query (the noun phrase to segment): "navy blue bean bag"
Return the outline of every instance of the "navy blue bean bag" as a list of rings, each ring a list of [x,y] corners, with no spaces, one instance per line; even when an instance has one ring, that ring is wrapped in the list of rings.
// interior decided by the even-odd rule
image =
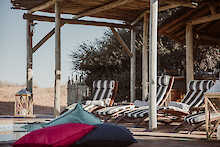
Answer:
[[[103,123],[105,124],[100,124],[96,125],[96,128],[90,132],[85,136],[74,144],[73,147],[113,147],[125,147],[133,143],[134,143],[138,142],[133,138],[132,134],[126,127],[108,123]]]

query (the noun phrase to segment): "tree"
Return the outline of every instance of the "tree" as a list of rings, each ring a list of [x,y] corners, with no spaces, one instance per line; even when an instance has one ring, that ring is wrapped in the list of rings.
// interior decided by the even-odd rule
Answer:
[[[101,39],[97,39],[94,43],[83,43],[77,48],[77,52],[72,51],[71,55],[73,66],[73,70],[82,74],[86,75],[86,83],[91,86],[93,81],[99,79],[114,79],[119,81],[119,92],[117,97],[122,99],[129,98],[130,84],[130,59],[110,30],[107,30]],[[184,75],[185,69],[185,49],[184,45],[179,44],[172,40],[164,36],[159,36],[158,43],[158,74],[179,75]],[[218,46],[199,46],[194,49],[194,69],[198,74],[201,71],[215,71],[216,69],[217,63],[220,59],[219,48]],[[141,79],[142,75],[141,69],[142,65],[141,64],[142,58],[141,54],[143,42],[142,39],[142,28],[137,32],[136,45],[136,83],[136,97],[141,99]],[[128,46],[130,46],[130,31],[122,29],[119,29],[118,31],[120,35]],[[163,13],[160,13],[159,22],[160,23],[168,17],[176,12],[177,8]]]

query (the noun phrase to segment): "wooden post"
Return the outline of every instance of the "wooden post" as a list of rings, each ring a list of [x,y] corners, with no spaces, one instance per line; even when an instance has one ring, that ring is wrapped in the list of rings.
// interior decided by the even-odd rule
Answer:
[[[148,15],[146,12],[144,16],[143,31],[143,41],[142,58],[142,100],[146,100],[148,95],[148,65],[149,61],[148,54]]]
[[[60,28],[61,24],[60,19],[60,4],[57,0],[55,3],[55,35],[55,85],[54,90],[55,88],[54,103],[54,115],[57,116],[59,115],[60,111],[60,102],[61,80],[61,53],[60,36]]]
[[[26,36],[27,40],[27,59],[26,74],[26,86],[28,91],[32,93],[32,84],[33,86],[32,82],[33,84],[32,77],[32,65],[33,59],[32,44],[32,39],[33,33],[31,24],[34,22],[31,20],[27,20],[26,26],[27,28]]]
[[[193,62],[193,35],[192,26],[191,24],[187,24],[186,27],[186,82],[189,83],[189,81],[194,79],[194,75]]]
[[[134,101],[136,97],[136,83],[135,85],[136,81],[136,50],[135,43],[136,37],[136,33],[134,29],[131,29],[131,53],[134,55],[130,58],[131,62],[131,67],[130,71],[131,69],[130,77],[131,75],[130,84],[130,101],[133,102],[134,102]]]
[[[149,89],[150,108],[149,115],[149,129],[153,131],[155,129],[157,129],[157,112],[156,99],[157,81],[157,30],[158,12],[158,0],[150,0],[150,27],[149,36],[150,40],[149,49],[149,84],[150,82]]]

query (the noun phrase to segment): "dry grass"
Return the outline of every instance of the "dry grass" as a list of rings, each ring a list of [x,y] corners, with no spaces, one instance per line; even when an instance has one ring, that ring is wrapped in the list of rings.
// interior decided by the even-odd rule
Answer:
[[[34,113],[39,114],[49,114],[53,113],[54,97],[54,89],[52,88],[40,88],[36,86],[35,85],[33,90],[34,100]],[[16,92],[26,87],[24,86],[15,85],[9,84],[1,84],[0,89],[0,115],[13,115],[14,109],[14,104],[15,96]],[[67,95],[66,86],[62,86],[61,89],[61,106],[62,108],[66,106],[67,104]]]

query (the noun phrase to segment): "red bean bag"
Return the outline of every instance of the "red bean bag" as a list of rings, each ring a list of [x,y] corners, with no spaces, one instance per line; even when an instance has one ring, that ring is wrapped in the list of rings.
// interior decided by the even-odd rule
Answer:
[[[75,123],[69,123],[67,124],[63,124],[50,127],[48,127],[33,131],[26,135],[21,138],[13,144],[13,147],[62,147],[68,147],[73,144],[91,131],[92,131],[95,126],[91,125]]]

